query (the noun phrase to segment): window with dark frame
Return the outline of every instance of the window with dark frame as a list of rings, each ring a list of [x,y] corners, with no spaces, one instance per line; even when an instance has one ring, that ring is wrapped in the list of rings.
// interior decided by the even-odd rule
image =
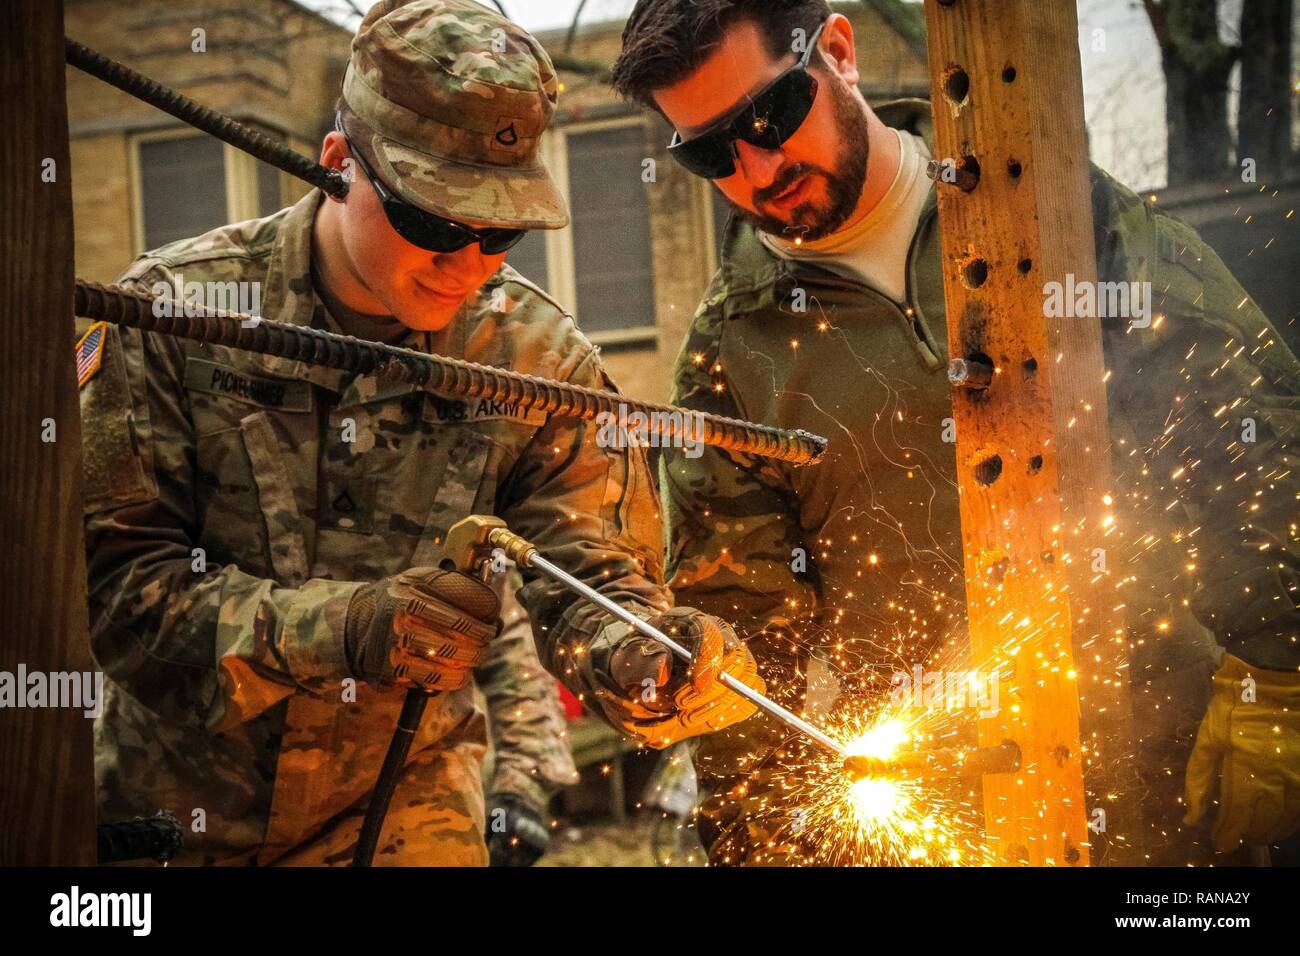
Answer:
[[[517,245],[508,251],[506,262],[531,282],[545,290],[550,291],[550,276],[548,264],[546,244],[546,230],[533,230]]]
[[[643,163],[648,154],[643,126],[639,124],[568,134],[567,141],[576,295],[576,317],[583,331],[589,334],[645,329],[650,337],[656,324],[648,185],[642,179]]]
[[[202,234],[227,222],[226,180],[224,169],[224,148],[222,142],[204,134],[143,141],[138,144],[144,247],[154,249],[173,241]]]

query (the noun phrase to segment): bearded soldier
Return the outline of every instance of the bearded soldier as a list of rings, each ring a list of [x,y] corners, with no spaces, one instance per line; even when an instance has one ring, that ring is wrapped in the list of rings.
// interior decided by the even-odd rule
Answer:
[[[720,267],[700,306],[675,368],[674,400],[690,408],[833,436],[824,461],[801,470],[712,448],[694,459],[668,449],[662,469],[671,586],[680,599],[727,616],[745,636],[769,685],[791,708],[803,705],[811,662],[822,656],[877,697],[889,694],[889,674],[962,637],[965,600],[947,368],[947,333],[935,188],[925,175],[931,140],[930,105],[917,99],[870,107],[861,94],[852,25],[822,0],[639,0],[628,21],[613,81],[623,95],[657,109],[676,130],[668,151],[690,172],[711,180],[735,212],[723,240]],[[1300,830],[1300,652],[1297,638],[1300,555],[1295,526],[1294,477],[1300,366],[1280,335],[1211,249],[1189,228],[1093,167],[1091,174],[1095,248],[1101,280],[1149,289],[1140,314],[1102,316],[1119,526],[1109,560],[1134,572],[1123,593],[1133,651],[1130,668],[1153,862],[1184,863],[1197,840],[1206,854],[1277,845]],[[702,827],[714,861],[753,863],[810,853],[779,798],[781,727],[762,716],[743,728],[700,740],[697,760],[714,797],[703,805]]]

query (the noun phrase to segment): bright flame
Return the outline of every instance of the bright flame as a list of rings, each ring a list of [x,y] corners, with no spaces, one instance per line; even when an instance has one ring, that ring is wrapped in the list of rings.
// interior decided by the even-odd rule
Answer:
[[[882,778],[868,777],[854,783],[849,790],[849,798],[854,814],[861,826],[884,825],[905,811],[909,802],[906,795],[901,792],[898,783]]]
[[[977,864],[983,861],[984,852],[980,835],[981,808],[972,793],[951,790],[912,772],[886,770],[855,781],[846,771],[841,757],[822,750],[806,750],[809,761],[800,772],[789,774],[782,798],[799,807],[798,823],[778,837],[802,843],[811,851],[807,861],[825,865],[882,865],[887,866]],[[936,732],[950,727],[950,715],[940,709],[904,709],[888,703],[875,712],[840,713],[827,730],[842,743],[846,754],[887,761],[916,747],[934,746]]]
[[[856,781],[851,787],[847,795],[855,817],[861,826],[884,825],[892,818],[896,817],[906,808],[908,801],[898,784],[882,777],[869,777]],[[863,756],[886,761],[896,755],[899,749],[909,738],[907,726],[901,718],[887,718],[846,743],[845,750],[848,756]]]
[[[886,761],[895,756],[900,747],[909,739],[907,724],[900,717],[891,717],[884,720],[845,744],[846,754],[850,756],[864,756]]]

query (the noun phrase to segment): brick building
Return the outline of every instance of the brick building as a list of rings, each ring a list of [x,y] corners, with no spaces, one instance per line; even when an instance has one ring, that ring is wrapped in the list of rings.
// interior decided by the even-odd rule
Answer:
[[[564,30],[539,35],[559,63],[585,64],[584,71],[562,70],[561,109],[545,140],[546,158],[570,201],[574,223],[562,231],[533,234],[511,253],[509,261],[572,310],[589,336],[601,345],[611,372],[627,395],[666,401],[670,367],[701,293],[716,265],[716,236],[726,213],[710,184],[684,173],[665,153],[671,132],[661,118],[619,101],[592,67],[608,69],[618,52],[622,22],[585,25],[569,44]],[[125,0],[66,0],[66,34],[313,157],[329,124],[349,52],[350,31],[290,0],[193,0],[159,8]],[[138,252],[225,223],[267,214],[301,197],[308,186],[70,67],[67,75],[78,276],[110,282]],[[927,93],[924,44],[919,19],[888,22],[857,3],[843,5],[857,27],[865,93],[873,100]]]
[[[349,51],[350,31],[290,0],[193,0],[171,4],[142,4],[133,0],[65,0],[65,34],[205,104],[313,156],[330,121]],[[295,200],[311,187],[69,66],[67,76],[77,275],[91,280],[112,281],[138,252],[226,223],[265,215]]]

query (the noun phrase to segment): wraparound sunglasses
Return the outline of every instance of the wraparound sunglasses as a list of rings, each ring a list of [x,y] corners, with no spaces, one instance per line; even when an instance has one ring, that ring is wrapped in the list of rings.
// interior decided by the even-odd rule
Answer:
[[[668,147],[670,154],[687,170],[704,178],[717,179],[729,177],[736,172],[735,140],[740,140],[763,149],[776,150],[799,129],[810,111],[818,89],[817,79],[807,70],[825,24],[824,20],[817,28],[798,62],[737,110],[697,136],[684,141],[676,131]]]
[[[520,242],[529,230],[515,229],[476,229],[422,210],[398,198],[371,169],[344,132],[352,155],[375,189],[389,223],[403,239],[425,250],[440,253],[452,253],[477,242],[485,255],[502,254]],[[336,123],[336,128],[343,132],[340,125]]]

